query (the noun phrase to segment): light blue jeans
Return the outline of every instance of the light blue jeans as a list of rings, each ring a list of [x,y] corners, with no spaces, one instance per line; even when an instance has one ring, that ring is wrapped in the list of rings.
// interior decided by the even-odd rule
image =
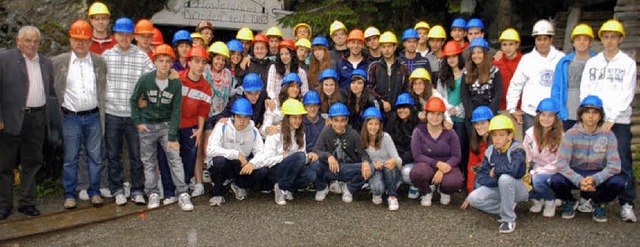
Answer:
[[[375,170],[373,174],[369,179],[369,184],[371,191],[374,196],[381,196],[385,191],[388,196],[397,196],[398,181],[400,180],[400,169],[396,166],[390,170],[385,167],[379,170]]]
[[[548,201],[555,200],[555,195],[552,190],[550,186],[550,179],[553,174],[534,174],[531,176],[533,188],[530,192],[530,198],[532,199]]]
[[[528,200],[529,193],[524,183],[521,179],[516,179],[503,173],[498,180],[498,187],[492,187],[482,186],[473,191],[467,198],[468,201],[471,206],[487,213],[500,215],[500,221],[505,222],[515,222],[516,218],[515,210],[515,205],[519,202],[524,202]]]

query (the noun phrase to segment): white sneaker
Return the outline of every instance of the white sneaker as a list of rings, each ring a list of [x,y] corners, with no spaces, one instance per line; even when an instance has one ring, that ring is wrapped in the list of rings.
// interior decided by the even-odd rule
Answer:
[[[278,183],[277,182],[274,186],[275,202],[279,205],[286,205],[286,199],[285,201],[286,192],[281,190],[279,187]]]
[[[544,204],[542,200],[534,199],[532,199],[532,205],[529,210],[532,213],[540,213],[543,209]]]
[[[210,202],[210,206],[222,206],[222,202],[223,204],[225,201],[225,199],[221,196],[214,196],[208,201]]]
[[[544,201],[544,207],[543,216],[549,218],[551,218],[555,216],[555,208],[556,210],[555,200],[547,200],[549,201]]]
[[[160,201],[159,194],[155,193],[153,193],[149,195],[148,200],[149,198],[149,203],[147,204],[148,208],[148,209],[152,209],[156,208],[160,206]]]
[[[194,208],[194,206],[190,200],[190,198],[189,194],[185,192],[186,193],[183,193],[179,196],[178,203],[180,207],[183,211],[192,211]]]
[[[286,192],[285,199],[290,201],[294,199],[293,195],[291,191],[284,191]]]
[[[352,195],[348,189],[346,183],[343,183],[342,190],[342,198],[343,202],[347,203],[351,203],[353,199]]]
[[[121,194],[117,195],[115,199],[115,203],[120,206],[122,206],[126,204],[127,202],[127,200],[124,194]]]
[[[107,188],[102,188],[99,190],[102,196],[102,197],[107,198],[111,198],[113,197],[109,189]]]
[[[413,186],[410,186],[407,197],[410,199],[416,199],[420,197],[419,192],[417,188]]]
[[[177,202],[177,198],[174,196],[170,196],[172,197],[166,198],[163,200],[163,205],[167,205],[172,204]]]
[[[196,184],[195,188],[192,192],[191,197],[198,197],[204,194],[204,188],[203,184]]]
[[[422,196],[420,204],[423,206],[427,207],[432,205],[432,202],[433,192],[427,194]]]
[[[440,196],[440,203],[443,205],[449,205],[451,201],[451,196],[448,194],[441,193]]]
[[[336,194],[342,194],[342,182],[338,181],[332,181],[329,186],[329,191]]]
[[[591,199],[588,199],[580,198],[577,210],[584,213],[590,213],[594,212],[594,208],[591,202]]]
[[[380,195],[374,195],[373,194],[372,199],[373,204],[378,205],[382,203],[383,201],[382,196]]]
[[[78,198],[81,200],[86,201],[90,199],[88,195],[88,194],[87,190],[81,190],[78,195]]]
[[[202,181],[202,183],[211,183],[211,177],[209,171],[205,169],[203,172]]]
[[[196,185],[196,182],[195,177],[192,177],[190,180],[189,184],[189,188],[190,190],[194,190]]]
[[[237,200],[243,200],[246,198],[247,194],[246,190],[238,186],[234,183],[231,183],[231,188],[234,193]]]
[[[629,204],[625,203],[621,208],[621,217],[622,221],[627,222],[636,222],[637,220],[633,210],[633,206]]]
[[[143,195],[137,195],[133,196],[133,197],[132,201],[137,204],[140,205],[146,204],[146,202]]]
[[[387,202],[388,200],[388,206],[389,210],[394,211],[398,210],[399,208],[399,204],[397,199],[394,195],[393,197],[389,196]]]
[[[561,199],[555,199],[555,206],[558,207],[562,206],[563,202]]]
[[[317,201],[321,201],[325,200],[326,197],[329,192],[329,187],[328,185],[325,189],[321,190],[317,190],[315,196],[315,200]]]
[[[127,198],[131,197],[130,196],[130,192],[131,186],[129,182],[124,182],[123,184],[124,196]]]

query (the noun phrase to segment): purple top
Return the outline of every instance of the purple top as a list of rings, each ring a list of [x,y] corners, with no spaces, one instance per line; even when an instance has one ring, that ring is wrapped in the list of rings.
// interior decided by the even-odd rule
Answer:
[[[188,68],[189,67],[187,63],[187,65],[183,67],[179,60],[175,60],[171,68],[177,71],[178,72],[179,72]]]
[[[431,136],[427,129],[426,124],[419,124],[414,130],[412,135],[411,148],[415,163],[425,163],[435,168],[438,161],[441,161],[446,163],[453,167],[457,167],[459,165],[461,158],[461,152],[460,143],[457,135],[454,130],[449,130],[443,129],[443,130],[439,137],[434,140]]]

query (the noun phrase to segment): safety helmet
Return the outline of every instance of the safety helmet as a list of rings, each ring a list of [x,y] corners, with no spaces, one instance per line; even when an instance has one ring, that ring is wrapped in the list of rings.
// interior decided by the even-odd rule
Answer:
[[[380,37],[379,42],[380,44],[387,43],[392,43],[397,45],[398,43],[396,36],[392,32],[388,31],[385,31]]]
[[[267,36],[266,36],[263,34],[257,34],[256,36],[255,34],[253,41],[252,40],[252,45],[253,45],[258,42],[263,42],[267,44],[269,43]]]
[[[301,102],[296,99],[288,98],[290,99],[285,100],[282,105],[281,108],[281,113],[285,115],[302,115],[307,114],[307,112],[304,107],[304,106]]]
[[[560,108],[556,100],[551,98],[546,98],[542,100],[541,100],[538,105],[536,111],[536,112],[547,111],[557,113],[560,111]]]
[[[92,27],[87,21],[83,20],[76,20],[71,26],[69,32],[69,36],[73,38],[85,40],[91,38],[93,34]]]
[[[413,70],[409,77],[409,80],[412,81],[416,79],[421,79],[429,81],[431,81],[431,77],[427,70],[423,68],[417,68]]]
[[[295,44],[296,47],[303,47],[309,50],[311,50],[311,43],[308,39],[304,38],[300,38]]]
[[[146,19],[142,19],[138,21],[135,26],[135,33],[138,34],[153,34],[154,32],[154,28],[153,24],[150,20]]]
[[[573,30],[571,34],[570,40],[573,41],[575,37],[575,36],[582,35],[588,36],[592,41],[595,38],[594,33],[591,27],[587,24],[581,23],[583,24],[578,24]]]
[[[539,20],[534,24],[532,32],[532,36],[547,35],[554,36],[554,34],[555,34],[553,25],[549,21],[545,19],[540,19],[542,20]]]
[[[494,115],[491,109],[487,106],[478,106],[474,110],[473,109],[471,122],[473,123],[486,120],[488,121],[492,119]]]
[[[155,61],[155,60],[158,55],[166,55],[170,56],[174,61],[176,58],[176,57],[174,49],[170,46],[166,44],[160,44],[162,45],[158,45],[155,49],[152,56],[152,60]]]
[[[454,19],[451,25],[452,30],[454,27],[461,28],[466,30],[466,24],[467,26],[465,19],[461,18],[458,18]]]
[[[354,79],[354,77],[360,77],[365,80],[364,81],[366,86],[368,83],[368,78],[367,74],[364,70],[360,69],[355,69],[355,71],[354,69],[350,75],[350,81],[353,81]]]
[[[383,120],[383,118],[382,114],[378,108],[372,106],[372,107],[367,108],[363,113],[362,118],[363,121],[368,118],[376,118],[380,120]]]
[[[514,135],[516,131],[513,123],[512,120],[508,117],[504,115],[497,115],[490,120],[488,131],[499,130],[510,130]]]
[[[207,61],[209,61],[209,57],[207,52],[205,48],[203,46],[197,45],[195,46],[193,46],[189,51],[187,55],[187,60],[189,60],[193,57],[199,57],[203,58]]]
[[[253,33],[249,28],[245,27],[239,29],[236,35],[236,39],[238,40],[253,41],[254,37]]]
[[[216,41],[209,47],[208,52],[210,53],[222,55],[228,58],[230,57],[229,50],[226,44],[220,41]]]
[[[586,97],[585,97],[580,104],[580,107],[586,106],[592,107],[596,107],[602,109],[603,109],[603,103],[601,99],[598,96],[594,95],[590,95]]]
[[[234,114],[248,116],[253,116],[253,111],[251,103],[245,98],[238,98],[234,103],[232,106],[231,111]]]
[[[293,28],[294,36],[297,32],[297,29],[301,27],[305,27],[309,29],[309,33],[311,36],[312,31],[311,26],[309,24],[305,23],[300,23],[296,24]]]
[[[351,41],[352,40],[358,40],[363,42],[364,44],[365,40],[365,39],[363,31],[359,29],[354,29],[348,34],[347,38],[347,42]]]
[[[347,30],[346,26],[341,22],[337,20],[333,20],[335,21],[330,25],[330,36],[334,36],[333,35],[337,30],[341,30],[341,29],[345,31],[346,32]]]
[[[174,46],[180,41],[189,41],[189,43],[192,43],[193,41],[189,32],[185,30],[179,30],[174,34],[172,42],[172,46]]]
[[[499,38],[499,42],[501,42],[505,40],[510,40],[515,41],[519,43],[521,42],[519,33],[514,29],[512,28],[506,28],[501,34]]]
[[[468,21],[466,26],[465,29],[474,28],[479,28],[484,31],[485,30],[484,26],[483,21],[477,18],[473,18]]]
[[[337,81],[339,80],[339,76],[337,72],[333,69],[331,68],[327,68],[321,72],[319,79],[319,82],[321,82],[325,80],[326,79],[331,78]]]
[[[231,51],[235,51],[244,52],[244,48],[241,42],[235,39],[231,39],[233,40],[228,41],[226,45],[230,52]]]
[[[88,15],[90,19],[93,15],[102,14],[111,15],[109,10],[107,6],[104,3],[100,2],[95,2],[89,7],[88,14]]]
[[[282,39],[284,40],[280,41],[277,47],[278,51],[279,50],[284,47],[288,48],[289,49],[294,50],[296,49],[294,40],[289,39]]]
[[[154,29],[154,33],[153,35],[151,44],[153,45],[157,45],[164,44],[164,39],[162,33],[159,29],[155,28]]]
[[[190,35],[192,39],[193,40],[197,39],[201,39],[205,44],[206,42],[206,41],[204,37],[198,32],[193,32],[195,33],[191,33]]]
[[[242,86],[245,92],[259,91],[262,90],[262,89],[264,85],[262,80],[260,76],[256,73],[249,73],[243,78],[243,82]]]
[[[426,103],[425,107],[425,111],[430,112],[444,112],[446,111],[446,107],[442,99],[438,97],[431,97]]]
[[[321,45],[326,47],[329,48],[329,44],[328,40],[324,37],[320,36],[313,38],[312,46]]]
[[[421,28],[429,29],[431,28],[429,24],[428,23],[424,21],[421,21],[417,23],[414,27],[415,30],[417,30]]]
[[[454,40],[450,40],[444,45],[442,53],[442,56],[450,56],[457,55],[462,53],[462,48],[459,42],[458,42]]]
[[[267,37],[271,36],[275,36],[281,38],[282,38],[282,33],[280,29],[276,26],[272,26],[266,30],[265,34]]]
[[[134,33],[135,31],[134,24],[132,20],[126,17],[122,17],[118,19],[117,19],[114,25],[113,31],[115,32],[130,33]]]
[[[488,43],[484,38],[480,37],[475,37],[470,43],[468,49],[471,49],[475,47],[481,47],[488,51],[490,50],[489,44]]]
[[[434,25],[429,31],[427,35],[427,38],[437,38],[446,39],[447,37],[446,31],[445,31],[443,27],[439,25]]]
[[[402,105],[414,105],[416,104],[413,98],[410,94],[405,92],[406,93],[403,93],[398,96],[396,101],[395,104],[396,107]]]
[[[303,99],[303,103],[304,105],[313,104],[321,104],[320,96],[319,95],[315,90],[310,90],[304,95]]]
[[[197,32],[201,32],[203,29],[208,28],[212,30],[213,30],[213,26],[210,21],[202,20],[197,24],[196,29]]]
[[[601,38],[602,36],[602,32],[607,31],[612,31],[617,32],[621,34],[623,39],[626,36],[624,28],[621,22],[617,20],[613,19],[606,21],[600,28],[598,32],[598,37]]]
[[[419,35],[417,31],[416,30],[412,28],[408,28],[403,32],[402,41],[404,42],[405,40],[414,38],[415,39],[419,39]]]
[[[281,83],[281,87],[287,84],[287,83],[294,82],[299,83],[297,84],[302,85],[301,79],[297,73],[289,73],[285,75]]]
[[[344,116],[348,116],[351,114],[350,113],[346,105],[340,102],[337,102],[330,106],[329,113],[329,117]]]
[[[365,28],[364,34],[364,38],[366,39],[372,36],[379,36],[381,35],[380,30],[375,27],[371,26],[366,29]]]

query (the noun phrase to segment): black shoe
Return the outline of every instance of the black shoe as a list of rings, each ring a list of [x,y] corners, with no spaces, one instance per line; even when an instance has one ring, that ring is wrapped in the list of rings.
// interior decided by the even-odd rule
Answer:
[[[18,207],[18,212],[19,212],[26,215],[31,216],[36,216],[40,215],[40,211],[39,211],[34,207],[36,206],[23,206],[19,208]]]
[[[10,209],[0,209],[0,220],[3,220],[7,218],[12,212],[12,210]]]

